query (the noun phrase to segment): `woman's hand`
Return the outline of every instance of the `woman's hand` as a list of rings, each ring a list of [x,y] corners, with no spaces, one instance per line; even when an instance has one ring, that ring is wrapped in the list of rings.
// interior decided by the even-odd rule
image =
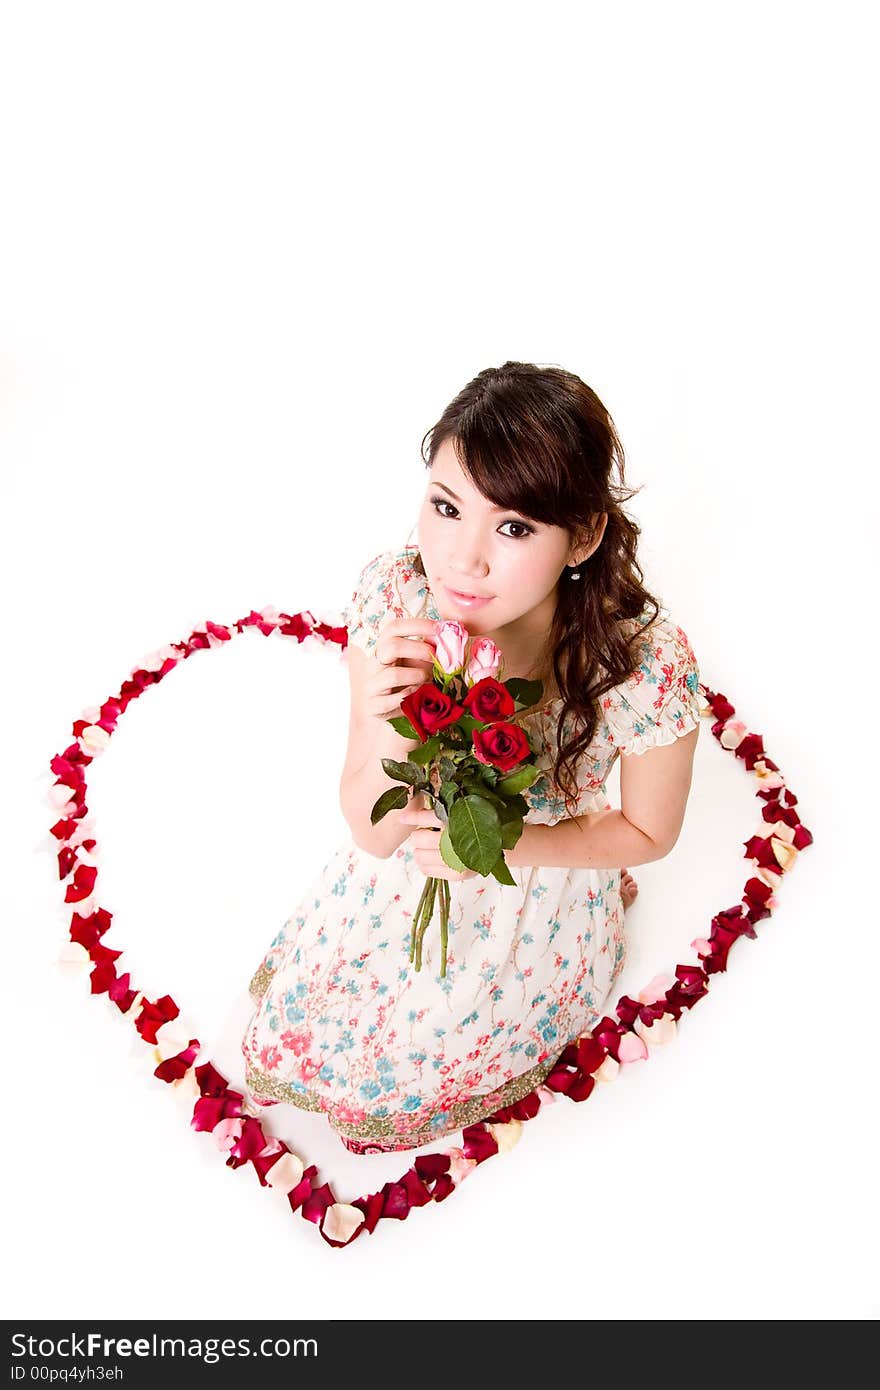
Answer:
[[[401,715],[401,699],[432,678],[435,652],[434,639],[439,624],[431,620],[406,617],[392,620],[386,624],[368,661],[367,673],[363,687],[363,714],[382,721]]]
[[[425,793],[415,794],[407,808],[399,813],[398,822],[414,826],[408,838],[412,844],[417,864],[425,876],[457,882],[476,877],[476,871],[468,869],[459,872],[447,865],[440,855],[439,840],[443,827],[433,808],[424,804]]]

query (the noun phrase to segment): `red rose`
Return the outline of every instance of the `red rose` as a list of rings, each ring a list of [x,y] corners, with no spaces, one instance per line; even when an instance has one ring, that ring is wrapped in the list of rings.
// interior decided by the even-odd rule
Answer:
[[[401,709],[418,733],[421,742],[425,743],[430,736],[456,722],[464,712],[451,696],[432,683],[428,682],[414,690],[401,701]]]
[[[463,702],[469,713],[475,718],[485,723],[491,723],[507,718],[515,712],[515,703],[507,688],[492,677],[485,677],[476,682],[469,690]]]
[[[473,749],[475,757],[481,762],[494,766],[505,775],[531,754],[531,749],[526,735],[520,726],[508,723],[499,722],[483,730],[476,729],[472,730]]]

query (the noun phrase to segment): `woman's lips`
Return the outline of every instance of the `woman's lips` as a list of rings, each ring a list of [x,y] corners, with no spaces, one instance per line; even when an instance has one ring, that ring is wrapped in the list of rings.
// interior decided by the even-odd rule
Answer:
[[[492,596],[466,596],[446,586],[444,586],[449,597],[455,604],[463,608],[474,609],[481,607],[492,600]]]

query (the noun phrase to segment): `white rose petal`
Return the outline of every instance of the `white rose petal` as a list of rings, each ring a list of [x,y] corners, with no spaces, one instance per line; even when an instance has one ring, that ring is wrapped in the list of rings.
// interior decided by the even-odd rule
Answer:
[[[265,1174],[266,1182],[284,1195],[288,1193],[296,1187],[302,1179],[304,1168],[302,1160],[296,1155],[292,1153],[286,1153]]]
[[[201,1097],[201,1090],[195,1074],[195,1063],[186,1070],[183,1075],[170,1083],[175,1094],[191,1105]]]
[[[358,1208],[346,1203],[335,1203],[327,1207],[324,1215],[321,1228],[324,1234],[331,1240],[346,1243],[353,1234],[363,1223],[365,1219],[364,1213]]]
[[[137,1020],[139,1013],[141,1004],[145,997],[143,991],[138,991],[135,995],[130,1006],[125,1012],[124,1016],[130,1019],[133,1023]]]
[[[69,941],[61,950],[57,959],[57,963],[68,975],[73,976],[79,975],[92,967],[92,961],[86,948],[79,942]]]
[[[608,1054],[599,1068],[593,1074],[596,1079],[605,1082],[613,1081],[616,1077],[620,1069],[620,1065],[615,1058]]]
[[[47,793],[47,800],[52,807],[57,810],[62,810],[66,808],[73,802],[74,796],[73,790],[67,784],[57,783],[50,787]]]
[[[156,1031],[156,1045],[159,1056],[162,1061],[176,1056],[187,1048],[192,1034],[178,1018],[163,1023]]]
[[[108,731],[99,725],[90,725],[85,727],[79,737],[79,741],[84,751],[94,755],[103,752],[109,744],[110,738]]]

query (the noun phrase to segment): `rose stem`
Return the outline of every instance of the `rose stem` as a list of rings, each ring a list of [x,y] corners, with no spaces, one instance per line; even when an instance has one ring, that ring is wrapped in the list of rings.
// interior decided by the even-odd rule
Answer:
[[[422,946],[424,935],[432,917],[438,881],[437,879],[432,878],[428,880],[428,906],[420,926],[417,940],[416,971],[420,971],[422,963]]]
[[[441,914],[440,928],[441,940],[441,977],[445,979],[447,954],[450,893],[448,880],[442,880],[440,892],[441,902],[440,910]]]
[[[430,881],[426,879],[415,913],[412,924],[410,954],[409,958],[412,963],[415,958],[416,946],[419,926],[426,912],[429,895]]]

